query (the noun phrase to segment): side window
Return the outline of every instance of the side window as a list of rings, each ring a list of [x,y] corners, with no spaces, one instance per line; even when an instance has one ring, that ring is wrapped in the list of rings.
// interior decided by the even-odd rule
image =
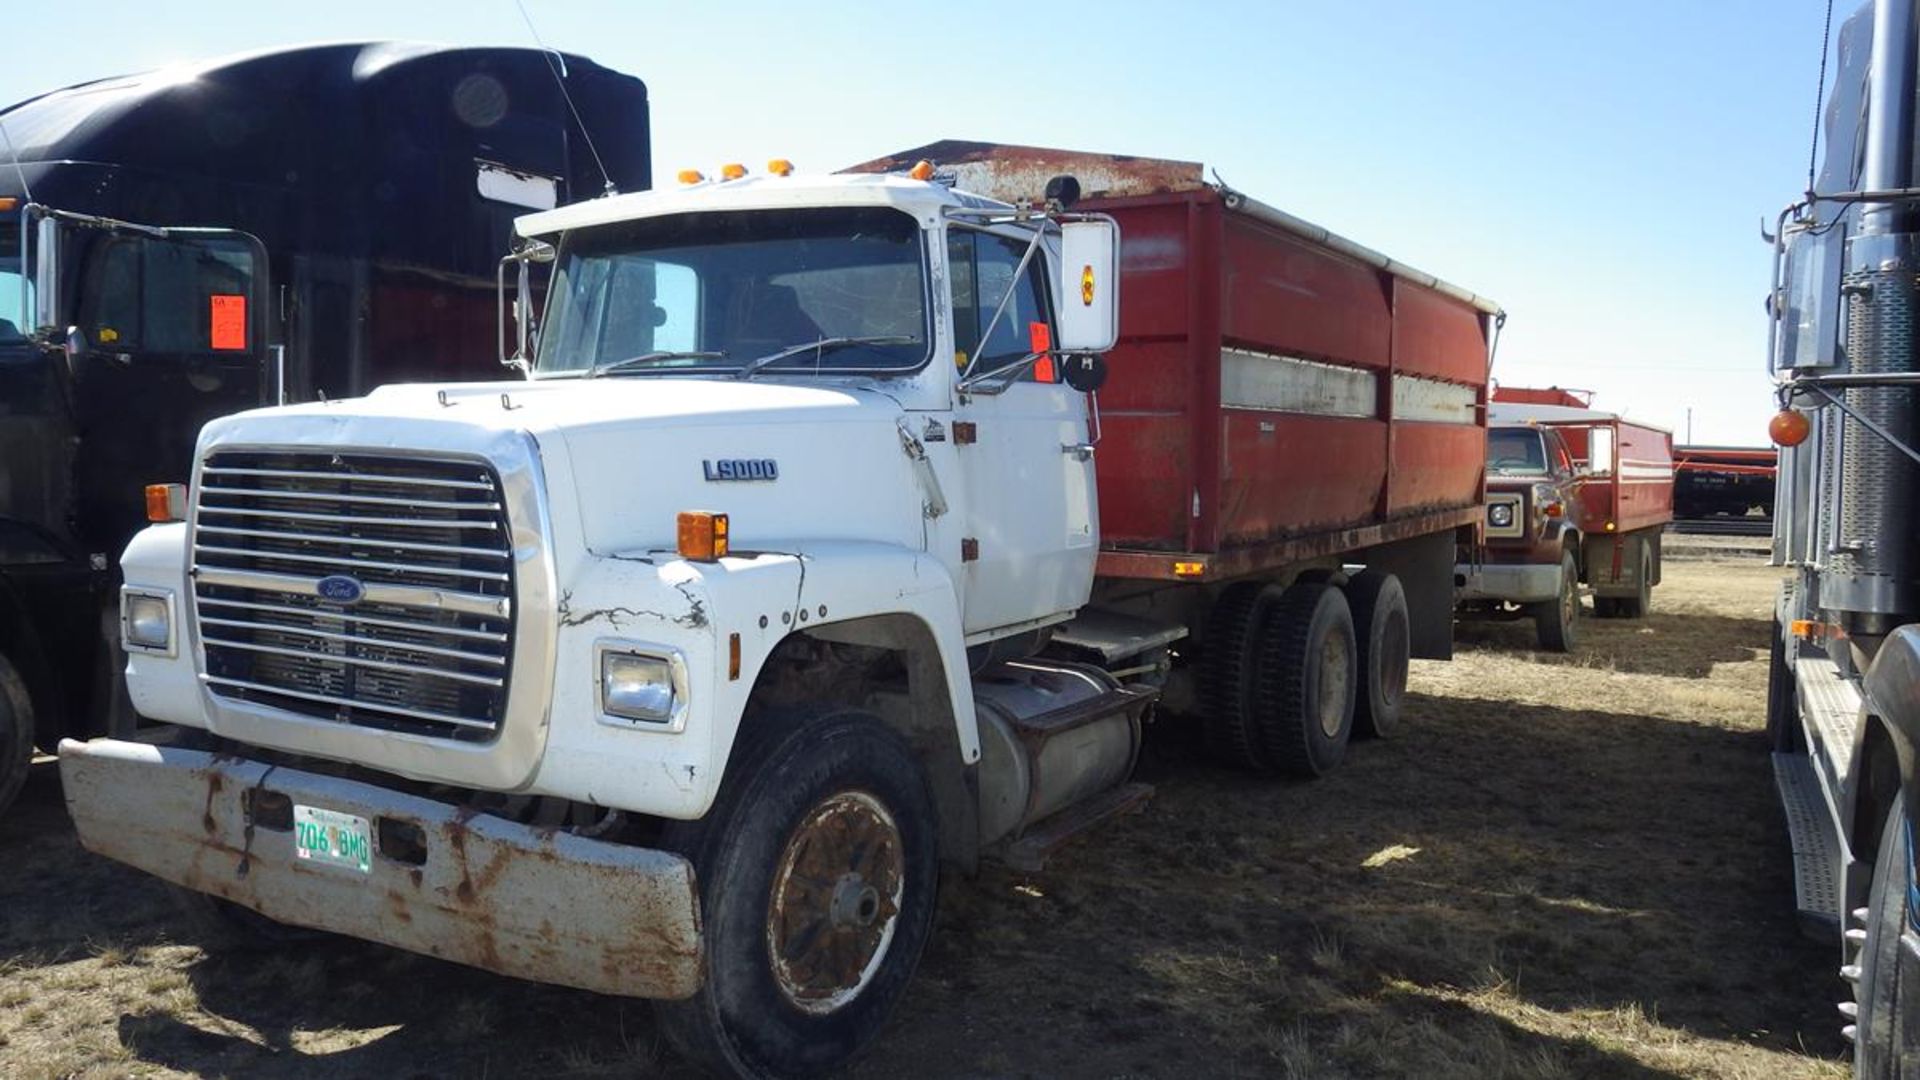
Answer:
[[[252,345],[252,320],[248,305],[254,292],[255,255],[245,240],[220,238],[170,239],[134,236],[111,236],[97,246],[88,277],[91,286],[84,291],[80,325],[92,343],[105,349],[177,354],[247,352]]]
[[[963,353],[979,356],[974,371],[990,371],[1018,361],[1051,339],[1051,323],[1041,257],[1037,254],[1018,283],[1013,278],[1028,245],[1024,241],[980,231],[955,228],[949,235],[949,256],[952,285],[956,348]],[[979,340],[1011,285],[1012,293],[988,341]]]

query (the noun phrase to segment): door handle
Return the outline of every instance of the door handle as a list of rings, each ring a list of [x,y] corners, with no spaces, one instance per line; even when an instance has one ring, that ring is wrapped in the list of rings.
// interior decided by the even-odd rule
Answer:
[[[1096,446],[1090,443],[1079,443],[1075,444],[1062,444],[1062,452],[1073,456],[1077,461],[1084,462],[1091,460],[1095,452]]]

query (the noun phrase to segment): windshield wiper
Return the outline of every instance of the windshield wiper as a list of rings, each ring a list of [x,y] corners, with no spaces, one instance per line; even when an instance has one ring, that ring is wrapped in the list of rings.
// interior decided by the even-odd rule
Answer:
[[[650,352],[615,361],[610,361],[595,365],[583,374],[581,378],[593,378],[606,373],[634,367],[658,361],[691,359],[700,360],[724,360],[727,355],[724,350],[702,351],[676,351],[668,350]]]
[[[914,343],[918,338],[904,335],[883,336],[847,336],[827,337],[811,342],[794,345],[754,359],[742,366],[736,374],[736,378],[745,379],[771,364],[812,351],[819,351],[855,345],[892,345]]]

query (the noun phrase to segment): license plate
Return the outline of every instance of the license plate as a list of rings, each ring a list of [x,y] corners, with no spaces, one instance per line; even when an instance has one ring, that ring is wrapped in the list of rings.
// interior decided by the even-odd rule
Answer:
[[[371,872],[371,829],[367,819],[351,814],[294,804],[295,851],[298,859],[350,868],[363,873]]]

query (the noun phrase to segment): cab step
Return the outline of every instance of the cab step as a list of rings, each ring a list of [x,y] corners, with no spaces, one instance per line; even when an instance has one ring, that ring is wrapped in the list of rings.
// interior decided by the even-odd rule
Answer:
[[[1803,933],[1818,940],[1831,941],[1841,932],[1839,889],[1840,854],[1838,838],[1834,835],[1820,785],[1809,755],[1796,753],[1773,753],[1772,761],[1777,789],[1787,819],[1794,862],[1796,908]]]
[[[1154,793],[1154,786],[1130,781],[1061,810],[1028,829],[1018,838],[998,845],[987,853],[1017,871],[1033,874],[1041,871],[1052,857],[1071,840],[1119,816],[1141,810]]]

